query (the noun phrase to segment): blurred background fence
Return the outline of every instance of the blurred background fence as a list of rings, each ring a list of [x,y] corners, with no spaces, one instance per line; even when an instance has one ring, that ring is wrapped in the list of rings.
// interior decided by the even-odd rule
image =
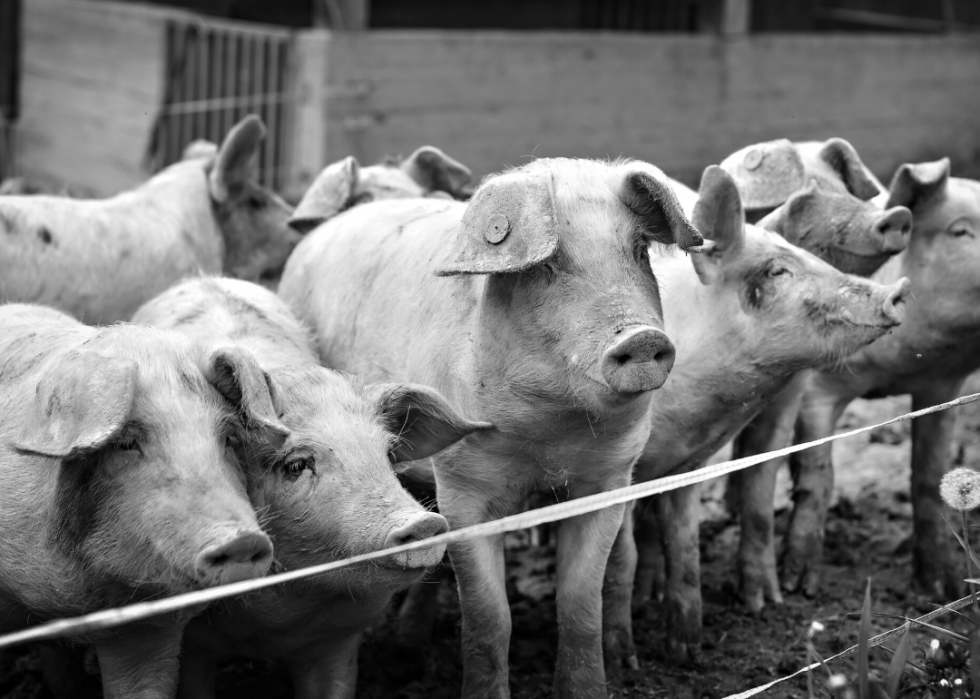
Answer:
[[[957,174],[980,174],[980,33],[980,3],[963,0],[504,0],[498,3],[462,3],[451,0],[276,0],[172,0],[185,9],[95,0],[0,0],[0,35],[18,23],[22,56],[19,63],[0,36],[0,108],[9,122],[17,113],[4,96],[21,84],[14,153],[0,158],[19,173],[108,195],[145,179],[148,172],[172,162],[192,138],[218,140],[231,124],[247,112],[260,113],[271,131],[261,162],[264,181],[295,197],[323,165],[352,153],[366,163],[428,143],[439,146],[480,175],[539,156],[635,156],[695,185],[702,167],[751,142],[775,138],[812,139],[840,136],[851,140],[873,170],[887,178],[900,162],[951,156]]]

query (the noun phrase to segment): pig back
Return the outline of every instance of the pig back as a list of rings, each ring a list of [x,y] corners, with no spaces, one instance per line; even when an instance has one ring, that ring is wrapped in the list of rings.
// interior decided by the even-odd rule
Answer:
[[[220,272],[225,247],[212,215],[205,172],[199,164],[189,163],[134,190],[106,200],[83,200],[44,196],[13,196],[0,198],[0,227],[4,234],[4,245],[0,247],[0,301],[46,304],[64,311],[88,323],[103,324],[129,319],[138,306],[182,277],[197,272]]]
[[[278,294],[313,331],[321,361],[325,366],[357,375],[368,381],[411,381],[435,387],[466,415],[466,393],[461,374],[466,369],[458,364],[472,340],[472,316],[476,309],[483,276],[436,277],[433,272],[452,243],[467,205],[444,200],[407,200],[364,204],[324,223],[298,245],[286,266]]]

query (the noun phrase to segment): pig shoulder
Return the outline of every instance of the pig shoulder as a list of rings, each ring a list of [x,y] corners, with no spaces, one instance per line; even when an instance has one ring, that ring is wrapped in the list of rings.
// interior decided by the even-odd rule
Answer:
[[[315,329],[320,356],[325,366],[333,367],[338,356],[346,356],[356,340],[360,346],[382,347],[399,344],[419,346],[426,341],[419,337],[418,317],[430,317],[436,321],[426,326],[426,334],[436,329],[447,354],[460,333],[455,332],[475,305],[476,287],[484,282],[480,276],[436,277],[433,272],[456,235],[466,204],[444,200],[404,200],[366,204],[347,211],[317,228],[298,245],[286,266],[278,294],[302,320]],[[337,367],[373,381],[414,374],[376,362],[374,357],[361,356],[352,366]],[[443,389],[441,376],[415,379]],[[399,362],[412,362],[417,352],[399,352]],[[359,337],[355,338],[345,331],[356,317]],[[406,301],[419,310],[411,314],[398,311]],[[441,293],[452,286],[452,293]]]

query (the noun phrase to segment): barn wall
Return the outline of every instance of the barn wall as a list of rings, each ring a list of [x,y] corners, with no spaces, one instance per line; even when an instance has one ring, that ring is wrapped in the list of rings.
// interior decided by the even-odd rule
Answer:
[[[306,159],[332,161],[351,153],[370,163],[387,154],[406,154],[424,142],[438,145],[481,175],[508,165],[519,165],[532,156],[615,156],[626,154],[649,160],[687,181],[696,182],[703,167],[747,143],[780,137],[814,139],[840,135],[852,141],[874,171],[887,176],[903,161],[951,156],[957,169],[976,173],[980,164],[980,91],[975,88],[980,69],[980,42],[976,38],[895,35],[758,35],[726,40],[710,36],[381,31],[346,35],[311,32],[305,38],[305,64],[314,65],[321,76],[306,90],[305,122],[326,124],[319,151]],[[300,184],[312,173],[300,172]]]
[[[125,188],[146,178],[140,166],[155,113],[161,101],[164,75],[163,30],[165,12],[135,7],[55,0],[25,0],[24,13],[22,112],[17,131],[18,170],[23,174],[51,182],[76,184],[97,193],[108,194]]]

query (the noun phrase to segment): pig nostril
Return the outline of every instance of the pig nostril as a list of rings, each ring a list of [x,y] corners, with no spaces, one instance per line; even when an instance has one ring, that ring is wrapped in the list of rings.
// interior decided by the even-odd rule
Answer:
[[[622,366],[630,362],[632,359],[631,355],[627,353],[619,356],[615,359],[616,363],[620,366]]]

